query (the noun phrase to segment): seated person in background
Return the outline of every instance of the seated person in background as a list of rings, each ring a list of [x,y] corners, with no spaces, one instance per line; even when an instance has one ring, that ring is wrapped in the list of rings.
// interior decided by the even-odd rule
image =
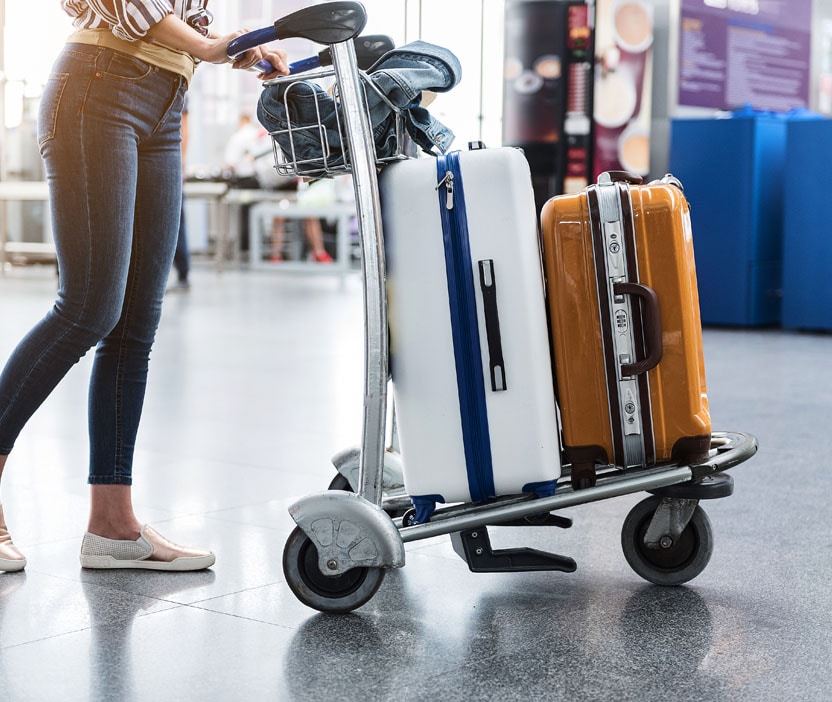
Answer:
[[[320,263],[332,263],[334,258],[325,250],[323,239],[323,230],[320,219],[310,218],[303,221],[305,237],[311,250],[307,260]],[[283,262],[283,248],[285,240],[285,220],[281,218],[274,218],[272,222],[271,237],[271,262]]]
[[[313,207],[323,207],[341,202],[348,202],[353,199],[352,180],[348,175],[336,178],[326,178],[313,181],[307,185],[299,187],[297,197],[298,204]],[[320,218],[311,218],[304,220],[304,232],[311,251],[308,258],[311,262],[330,263],[334,260],[324,248],[322,223]],[[271,242],[271,261],[276,262],[282,261],[282,251],[285,238],[283,218],[275,218],[272,223]]]
[[[254,124],[249,114],[240,114],[238,121],[238,126],[227,142],[224,154],[224,167],[231,175],[231,187],[254,189],[293,189],[297,187],[297,179],[278,175],[274,168],[271,138],[265,129]],[[304,232],[311,251],[309,257],[312,262],[331,263],[333,259],[324,247],[321,221],[315,217],[304,222]],[[272,253],[270,260],[277,262],[282,261],[282,250],[285,237],[283,218],[275,218],[272,223],[271,240]],[[249,235],[248,228],[248,207],[244,205],[241,209],[241,237],[243,248],[247,248]]]
[[[237,130],[230,136],[224,151],[224,167],[231,175],[231,185],[235,187],[256,189],[260,187],[255,170],[255,147],[263,129],[253,123],[249,114],[241,114],[238,119]]]

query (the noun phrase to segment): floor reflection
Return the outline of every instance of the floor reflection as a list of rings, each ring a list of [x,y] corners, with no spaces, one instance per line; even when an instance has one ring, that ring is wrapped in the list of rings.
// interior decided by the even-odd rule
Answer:
[[[91,634],[89,663],[90,699],[115,700],[122,702],[132,702],[147,698],[138,689],[133,669],[133,661],[138,658],[132,648],[132,627],[136,617],[168,598],[195,587],[202,587],[214,581],[216,575],[211,569],[194,573],[167,573],[147,572],[125,576],[125,570],[95,574],[103,577],[85,578],[81,584],[90,614]],[[108,582],[114,582],[125,577],[141,577],[145,579],[146,591],[154,593],[152,597],[127,595],[121,590],[108,588]]]

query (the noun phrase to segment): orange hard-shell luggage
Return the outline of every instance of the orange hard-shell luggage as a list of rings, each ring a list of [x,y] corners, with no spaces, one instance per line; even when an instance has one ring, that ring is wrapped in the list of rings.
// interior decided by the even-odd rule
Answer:
[[[602,465],[623,468],[645,467],[664,462],[694,463],[705,459],[710,448],[711,428],[704,369],[702,337],[689,210],[680,182],[671,176],[642,186],[638,177],[618,172],[601,174],[597,183],[574,195],[556,196],[548,201],[542,210],[542,233],[557,389],[566,459],[570,464],[573,487],[594,485],[596,472]]]

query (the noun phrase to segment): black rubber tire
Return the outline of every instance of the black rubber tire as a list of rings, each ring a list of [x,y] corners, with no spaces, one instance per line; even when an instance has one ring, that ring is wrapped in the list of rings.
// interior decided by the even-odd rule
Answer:
[[[290,535],[284,548],[283,559],[283,569],[288,585],[297,598],[307,606],[325,613],[346,613],[361,607],[373,597],[383,581],[385,570],[381,568],[365,567],[354,568],[340,575],[331,576],[323,575],[318,566],[318,553],[314,544],[300,528],[296,527]]]
[[[703,571],[709,562],[713,551],[713,532],[710,521],[702,508],[697,506],[691,519],[678,540],[668,549],[649,549],[644,542],[644,536],[652,518],[661,501],[660,497],[650,497],[635,505],[626,518],[621,533],[622,547],[626,560],[635,572],[647,581],[664,586],[678,586],[693,579]]]
[[[339,490],[349,492],[354,492],[354,491],[347,478],[341,473],[337,473],[328,486],[328,490]]]

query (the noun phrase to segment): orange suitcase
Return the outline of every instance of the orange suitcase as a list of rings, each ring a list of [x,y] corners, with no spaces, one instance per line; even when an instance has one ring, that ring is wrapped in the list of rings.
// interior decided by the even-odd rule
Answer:
[[[562,425],[565,459],[571,466],[572,485],[577,488],[593,485],[597,469],[607,465],[619,468],[645,467],[664,462],[694,463],[708,456],[711,428],[704,369],[702,338],[689,208],[680,183],[671,176],[642,186],[638,177],[623,173],[606,173],[579,194],[557,196],[549,200],[542,210],[542,231],[557,390]]]

